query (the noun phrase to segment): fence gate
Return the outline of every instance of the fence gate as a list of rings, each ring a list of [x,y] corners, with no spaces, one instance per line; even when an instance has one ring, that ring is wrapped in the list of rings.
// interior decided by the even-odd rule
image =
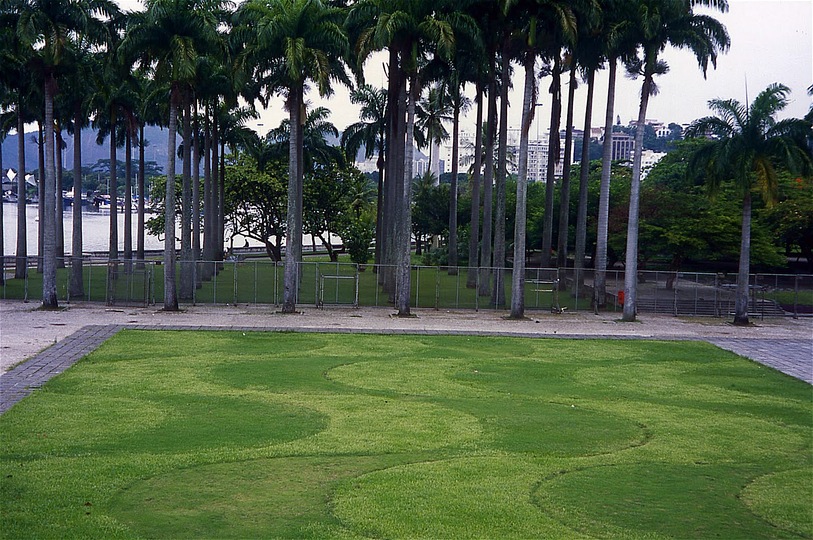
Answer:
[[[359,271],[356,265],[332,263],[318,266],[319,286],[317,307],[323,307],[327,305],[340,305],[358,307],[359,299]]]

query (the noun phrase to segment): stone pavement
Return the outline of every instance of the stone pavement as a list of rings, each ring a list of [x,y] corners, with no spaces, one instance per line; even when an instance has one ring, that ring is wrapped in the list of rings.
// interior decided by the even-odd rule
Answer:
[[[219,329],[226,330],[484,335],[587,339],[596,338],[629,339],[704,340],[813,384],[813,320],[778,319],[759,321],[747,328],[735,327],[720,319],[682,319],[666,316],[642,315],[637,323],[620,323],[617,314],[578,313],[561,315],[529,313],[529,319],[521,321],[507,320],[503,312],[416,310],[416,318],[394,318],[388,308],[350,309],[323,309],[307,308],[299,314],[281,315],[271,306],[191,306],[177,313],[164,312],[157,308],[111,308],[95,304],[74,304],[57,311],[38,311],[37,305],[13,301],[0,301],[0,372],[6,371],[0,377],[0,413],[73,364],[123,328],[144,329]]]

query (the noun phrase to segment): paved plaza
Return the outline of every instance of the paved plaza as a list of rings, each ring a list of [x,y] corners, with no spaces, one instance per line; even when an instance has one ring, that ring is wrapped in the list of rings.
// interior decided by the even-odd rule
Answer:
[[[122,329],[213,329],[218,330],[481,335],[527,337],[535,338],[703,340],[813,384],[813,319],[797,319],[787,318],[754,320],[751,327],[736,327],[721,319],[690,319],[659,315],[641,315],[636,323],[620,323],[618,314],[557,314],[528,312],[526,321],[508,320],[505,312],[415,310],[415,317],[398,318],[387,308],[336,308],[324,309],[306,308],[301,313],[284,315],[273,306],[190,306],[179,312],[164,312],[158,307],[108,307],[97,304],[74,303],[55,311],[40,310],[38,304],[3,300],[0,307],[0,413],[73,364]]]

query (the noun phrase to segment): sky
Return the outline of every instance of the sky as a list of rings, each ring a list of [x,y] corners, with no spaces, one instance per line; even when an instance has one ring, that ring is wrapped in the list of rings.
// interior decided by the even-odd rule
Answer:
[[[783,83],[791,89],[790,104],[779,117],[800,117],[806,114],[812,104],[806,90],[813,82],[813,0],[729,0],[729,11],[725,13],[710,13],[727,28],[731,41],[730,51],[718,57],[717,70],[710,66],[705,80],[692,52],[668,48],[662,55],[671,68],[668,73],[655,79],[660,92],[649,101],[647,118],[664,122],[686,123],[710,114],[707,101],[717,98],[749,101],[773,82]],[[348,88],[336,87],[333,96],[327,100],[320,98],[314,89],[306,96],[313,106],[326,106],[332,111],[331,121],[341,130],[358,119],[358,107],[350,102]],[[637,118],[641,81],[627,78],[620,66],[616,90],[615,114],[624,125]],[[268,109],[261,112],[261,118],[248,125],[263,134],[287,116],[282,98],[276,97]],[[516,65],[510,97],[509,127],[519,127],[521,115],[523,70]],[[543,78],[539,83],[539,108],[532,130],[544,131],[550,120],[550,94],[546,92],[551,80]],[[606,69],[597,75],[592,125],[602,125],[605,114],[607,90]],[[380,54],[371,57],[365,65],[365,78],[369,84],[385,87],[386,83],[383,66],[387,56]],[[586,95],[585,84],[576,90],[574,124],[582,127]],[[121,8],[129,10],[142,9],[139,0],[117,0]],[[464,130],[474,126],[474,110],[462,122]]]

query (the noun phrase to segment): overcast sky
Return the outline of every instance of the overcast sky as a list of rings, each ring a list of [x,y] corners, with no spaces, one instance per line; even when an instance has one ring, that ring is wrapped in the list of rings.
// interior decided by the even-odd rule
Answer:
[[[807,89],[813,82],[813,0],[729,0],[729,13],[713,15],[729,30],[731,47],[728,53],[720,56],[716,70],[710,68],[705,80],[692,52],[668,48],[663,57],[669,63],[670,71],[656,80],[660,92],[649,101],[647,118],[664,122],[686,123],[709,114],[707,102],[713,98],[751,100],[771,83],[781,82],[791,88],[791,103],[781,117],[802,117],[808,110],[812,101],[807,95]],[[616,92],[615,113],[625,125],[637,117],[641,81],[627,79],[620,67]],[[358,120],[358,108],[349,102],[347,88],[336,88],[333,97],[323,101],[314,90],[306,97],[315,105],[324,105],[333,111],[331,120],[340,129]],[[522,69],[516,66],[508,124],[517,128],[520,124],[522,97]],[[253,127],[262,133],[275,126],[287,115],[282,106],[282,98],[277,98]],[[607,90],[606,71],[597,77],[593,116],[593,126],[603,124]],[[366,82],[383,87],[386,83],[382,65],[386,59],[384,55],[372,56],[365,66]],[[532,131],[539,129],[543,132],[549,122],[550,96],[547,92],[549,78],[540,81],[539,102],[543,104]],[[575,123],[579,128],[583,123],[585,91],[582,86],[576,93]],[[122,9],[142,9],[139,0],[117,0]],[[465,122],[470,126],[474,124],[473,111]]]

